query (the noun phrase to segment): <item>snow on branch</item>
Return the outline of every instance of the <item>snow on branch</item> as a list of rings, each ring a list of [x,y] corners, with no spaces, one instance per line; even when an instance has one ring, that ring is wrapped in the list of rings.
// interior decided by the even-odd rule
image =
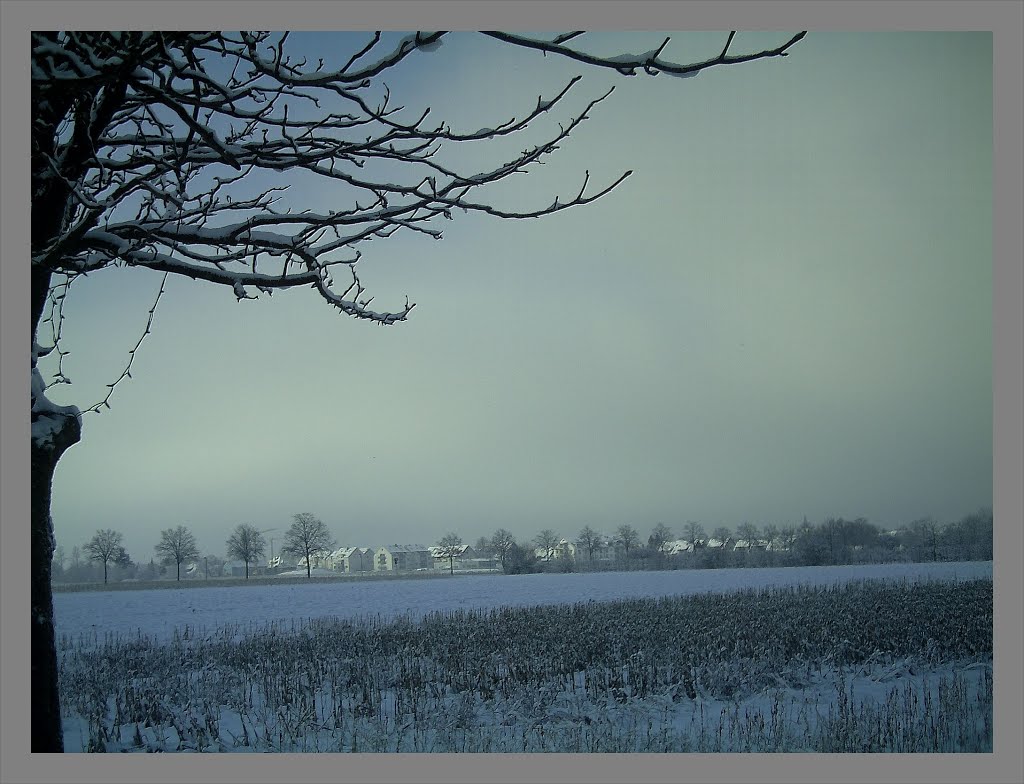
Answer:
[[[582,87],[582,75],[477,129],[455,129],[426,110],[410,118],[381,79],[396,69],[445,55],[445,31],[411,33],[386,46],[379,31],[333,66],[304,52],[296,58],[287,32],[130,32],[32,32],[32,201],[33,329],[49,322],[56,348],[60,319],[58,287],[78,275],[117,265],[143,267],[229,287],[238,300],[293,286],[310,286],[327,304],[348,315],[386,325],[405,320],[414,306],[408,302],[392,311],[372,309],[356,273],[364,243],[412,231],[441,239],[436,220],[452,220],[456,207],[505,219],[539,218],[593,202],[620,186],[631,172],[603,177],[594,187],[588,170],[578,191],[514,208],[496,208],[487,197],[489,187],[543,164],[611,94],[609,90],[571,111],[565,98]],[[717,58],[687,65],[664,59],[668,38],[648,52],[597,58],[579,47],[582,30],[560,34],[548,41],[488,30],[482,34],[510,46],[568,58],[589,67],[625,73],[692,75],[705,69],[786,55],[805,33],[798,33],[773,50],[731,55],[732,33]],[[482,145],[539,127],[541,117],[554,117],[551,127],[505,164],[467,168],[441,160],[437,153],[467,144]],[[314,210],[300,202],[311,180],[334,186],[331,208]],[[344,291],[334,288],[333,270],[345,266],[352,277]],[[137,344],[123,373],[110,388],[129,376]],[[68,382],[59,367],[54,383]],[[42,319],[48,301],[52,320]],[[143,339],[153,322],[151,308]],[[108,397],[88,410],[106,406]]]
[[[798,33],[777,48],[740,55],[728,56],[728,49],[736,34],[735,30],[729,33],[724,49],[717,57],[701,62],[685,64],[662,60],[661,55],[671,39],[667,38],[656,48],[640,54],[624,54],[608,57],[600,57],[572,47],[563,46],[567,41],[582,34],[577,32],[558,36],[551,41],[537,40],[525,36],[497,31],[481,31],[486,35],[506,43],[562,56],[592,66],[613,69],[624,75],[633,76],[640,70],[650,75],[662,73],[678,76],[694,75],[710,67],[743,63],[764,59],[787,56],[790,48],[806,36],[806,31]]]

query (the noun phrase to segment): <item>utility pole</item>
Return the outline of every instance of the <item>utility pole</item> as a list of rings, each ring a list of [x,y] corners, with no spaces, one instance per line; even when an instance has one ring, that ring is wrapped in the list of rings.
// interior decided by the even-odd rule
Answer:
[[[274,543],[275,537],[270,537],[271,551],[270,558],[268,564],[273,562],[274,556]],[[276,528],[272,528],[270,529],[265,529],[258,532],[261,534],[279,530]]]
[[[208,563],[208,556],[204,557],[204,561],[205,577],[206,580],[209,580]]]

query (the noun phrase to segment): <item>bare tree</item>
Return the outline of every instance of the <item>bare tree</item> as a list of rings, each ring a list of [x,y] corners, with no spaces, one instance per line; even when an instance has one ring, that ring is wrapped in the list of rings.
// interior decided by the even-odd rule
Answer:
[[[936,521],[931,517],[925,517],[914,521],[910,525],[910,532],[916,544],[926,553],[930,555],[930,560],[938,561],[938,544],[942,528],[941,524]]]
[[[477,540],[474,549],[480,557],[484,557],[495,554],[494,552],[490,538],[481,535]]]
[[[665,544],[673,539],[673,533],[664,523],[659,523],[653,529],[648,541],[648,545],[652,551],[659,553],[663,553]]]
[[[705,532],[702,525],[693,521],[688,521],[683,527],[682,536],[696,548],[699,541],[705,538]]]
[[[495,531],[490,540],[490,546],[498,557],[503,570],[505,570],[508,562],[509,555],[516,544],[515,538],[511,532],[504,528],[500,528]]]
[[[946,533],[956,543],[958,550],[957,557],[966,559],[977,558],[992,559],[993,529],[993,514],[991,508],[983,508],[976,512],[966,515],[956,522],[946,526]]]
[[[441,558],[449,559],[450,573],[453,574],[454,570],[454,558],[462,552],[463,544],[461,537],[455,533],[448,533],[438,542],[439,554]]]
[[[783,549],[791,553],[800,535],[797,528],[792,525],[788,524],[780,527],[779,536]]]
[[[130,558],[122,545],[123,539],[123,534],[110,529],[102,529],[97,532],[83,548],[89,555],[90,559],[101,562],[103,570],[103,580],[105,585],[108,581],[108,564],[113,563],[124,566],[130,564]]]
[[[836,553],[839,538],[843,523],[842,518],[829,517],[821,524],[821,530],[828,549],[830,564],[835,564],[837,560]]]
[[[719,540],[724,546],[732,536],[732,531],[727,527],[723,526],[719,526],[714,529],[712,536],[713,538]]]
[[[459,131],[443,121],[428,123],[428,112],[407,117],[382,81],[397,68],[423,66],[449,32],[415,33],[389,45],[378,32],[355,52],[329,52],[335,63],[293,58],[287,34],[240,32],[40,31],[32,33],[31,73],[32,561],[33,752],[62,751],[50,570],[53,539],[50,505],[53,471],[64,452],[81,439],[83,412],[101,412],[131,368],[138,348],[150,330],[163,279],[141,337],[103,399],[85,407],[55,405],[45,394],[49,385],[71,383],[63,370],[63,304],[76,279],[107,267],[135,266],[227,286],[239,300],[295,286],[311,287],[322,300],[342,313],[386,325],[405,320],[414,306],[408,302],[392,311],[374,309],[355,271],[364,243],[411,231],[441,239],[436,220],[453,218],[460,210],[507,218],[536,218],[593,202],[624,182],[629,172],[593,189],[588,171],[576,194],[540,207],[499,208],[476,196],[491,186],[533,171],[563,145],[611,91],[593,98],[545,137],[502,164],[466,171],[438,162],[438,150],[513,136],[545,115],[563,111],[563,98],[579,86],[581,75],[511,117],[479,130]],[[733,32],[717,57],[689,64],[665,59],[669,38],[644,55],[596,56],[581,46],[581,30],[542,39],[487,30],[480,35],[519,49],[629,76],[637,74],[691,76],[716,67],[786,56],[803,32],[768,50],[732,55]],[[340,194],[327,209],[279,201],[286,186],[316,180],[336,185]],[[48,384],[40,368],[43,360],[53,364]]]
[[[163,563],[169,565],[173,563],[176,567],[176,579],[180,582],[180,567],[186,560],[197,559],[200,553],[196,539],[193,533],[182,524],[177,527],[161,531],[161,538],[155,548]]]
[[[561,540],[560,536],[552,529],[543,529],[534,537],[533,542],[537,548],[543,550],[545,554],[544,561],[550,561],[554,552]]]
[[[521,544],[514,541],[506,552],[502,570],[507,574],[525,574],[537,572],[537,558],[534,549],[527,544]]]
[[[293,516],[293,523],[285,533],[285,543],[282,548],[282,553],[290,553],[301,559],[305,559],[307,574],[307,578],[311,578],[311,565],[314,557],[332,550],[335,544],[326,526],[320,519],[309,513],[300,513]]]
[[[630,550],[640,546],[640,535],[632,525],[626,524],[622,524],[616,530],[614,540],[623,550],[624,556],[628,559]]]
[[[249,564],[256,561],[265,555],[266,547],[266,541],[261,532],[252,525],[246,524],[238,524],[226,542],[228,558],[245,561],[245,578],[248,579],[249,573]]]
[[[587,552],[588,561],[593,563],[595,550],[601,547],[604,541],[602,536],[590,526],[586,525],[580,532],[577,539],[576,544]]]
[[[745,540],[751,546],[758,542],[760,537],[760,531],[757,525],[747,522],[738,525],[735,532],[738,539]]]

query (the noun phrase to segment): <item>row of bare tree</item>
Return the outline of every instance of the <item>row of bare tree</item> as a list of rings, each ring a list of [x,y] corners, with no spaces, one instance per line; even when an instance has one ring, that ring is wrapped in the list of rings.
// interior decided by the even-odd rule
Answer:
[[[689,545],[686,549],[668,547],[678,538],[671,528],[662,523],[655,525],[645,543],[633,525],[620,525],[610,538],[586,525],[572,541],[547,528],[528,541],[520,541],[504,527],[476,542],[477,553],[493,555],[507,573],[552,570],[706,567],[789,565],[815,565],[899,561],[990,560],[993,556],[993,515],[991,509],[984,508],[945,525],[927,516],[893,530],[884,530],[861,517],[851,520],[832,516],[815,525],[804,519],[800,525],[757,525],[745,522],[733,530],[720,525],[708,537],[702,524],[688,520],[679,530],[680,538]],[[576,553],[570,554],[564,543],[571,541]]]
[[[735,531],[720,525],[708,537],[701,523],[689,521],[680,528],[681,538],[691,546],[680,552],[667,546],[677,539],[672,529],[662,523],[655,525],[645,543],[634,525],[620,525],[610,538],[586,525],[572,541],[574,553],[565,552],[564,543],[570,541],[548,527],[527,542],[518,540],[513,533],[501,527],[490,537],[479,537],[474,548],[477,555],[495,558],[507,574],[543,570],[702,567],[841,564],[894,561],[987,560],[993,557],[993,517],[991,509],[982,509],[945,525],[927,516],[895,530],[884,530],[862,518],[831,517],[814,526],[805,519],[799,526],[740,524]],[[165,572],[156,572],[154,560],[141,567],[133,562],[123,546],[123,533],[103,528],[81,548],[73,547],[70,568],[65,569],[65,554],[61,546],[55,551],[54,580],[76,581],[88,579],[88,562],[102,568],[103,582],[107,584],[110,567],[116,568],[122,577],[154,579]],[[295,515],[280,551],[303,561],[309,578],[316,557],[332,550],[337,545],[323,521],[308,512]],[[164,529],[155,548],[159,565],[176,568],[176,579],[181,579],[181,566],[201,558],[196,537],[186,526]],[[266,532],[250,524],[238,524],[226,541],[226,559],[244,562],[247,580],[250,566],[267,557]],[[454,573],[454,562],[463,550],[463,539],[452,531],[437,541],[437,554]],[[225,560],[207,554],[205,576],[210,577],[209,562],[213,561],[215,577],[220,576]]]
[[[82,576],[82,551],[86,556],[85,560],[102,567],[103,583],[107,583],[111,566],[126,570],[135,566],[123,545],[124,534],[112,529],[101,529],[81,548],[72,548],[70,577]],[[315,555],[333,547],[334,542],[325,524],[317,517],[309,513],[294,514],[292,525],[285,533],[281,552],[304,558],[307,565],[307,577],[311,574],[309,566]],[[198,560],[201,556],[196,536],[187,526],[180,525],[161,531],[160,539],[154,548],[160,565],[175,567],[176,580],[181,580],[181,565]],[[226,552],[228,559],[242,561],[245,565],[245,578],[249,578],[249,566],[258,562],[266,556],[267,542],[263,531],[250,524],[238,524],[226,541]],[[56,547],[54,557],[54,578],[65,573],[65,553],[62,547]],[[147,576],[151,578],[158,576],[151,561]],[[224,561],[214,557],[215,562],[223,566]]]

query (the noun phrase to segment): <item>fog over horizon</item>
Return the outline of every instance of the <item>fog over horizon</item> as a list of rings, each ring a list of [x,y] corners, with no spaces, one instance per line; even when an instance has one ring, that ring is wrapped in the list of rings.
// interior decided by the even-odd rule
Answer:
[[[578,73],[571,109],[616,87],[539,171],[488,193],[496,203],[537,208],[577,193],[587,169],[595,187],[635,171],[619,188],[591,205],[530,222],[455,213],[441,242],[410,233],[361,245],[360,277],[381,311],[416,302],[408,321],[386,328],[342,316],[305,288],[237,303],[231,289],[171,277],[131,370],[101,414],[85,413],[82,440],[65,454],[55,472],[52,507],[56,540],[68,554],[102,528],[118,530],[133,561],[149,561],[162,529],[187,525],[204,555],[224,555],[226,538],[239,522],[273,530],[277,550],[294,513],[309,512],[324,520],[339,545],[432,544],[452,530],[469,544],[504,527],[525,542],[547,527],[572,540],[585,525],[607,534],[628,523],[645,538],[658,522],[679,534],[688,520],[713,528],[861,517],[887,530],[927,516],[949,523],[992,503],[992,36],[988,33],[810,33],[784,58],[708,70],[691,79],[616,76],[459,32],[385,79],[410,118],[427,107],[461,131],[492,127],[531,108]],[[56,403],[90,407],[119,375],[144,328],[162,276],[149,270],[109,269],[75,282],[64,306],[64,371],[74,382],[47,392]],[[367,34],[297,33],[291,45],[314,58],[358,48]],[[677,62],[698,61],[720,50],[727,34],[681,33],[664,54]],[[582,37],[602,53],[656,48],[665,35],[605,33]],[[506,160],[506,150],[485,145],[448,153],[487,168]],[[284,195],[296,210],[330,205],[333,194],[324,187]],[[753,50],[787,41],[783,34],[738,34],[733,48]],[[565,112],[539,122],[540,131],[568,118]]]

